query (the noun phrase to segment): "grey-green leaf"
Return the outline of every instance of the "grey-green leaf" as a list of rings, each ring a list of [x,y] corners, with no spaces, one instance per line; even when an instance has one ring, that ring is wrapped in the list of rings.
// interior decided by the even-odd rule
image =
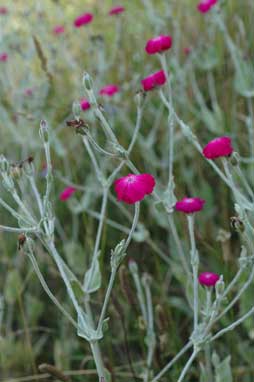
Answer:
[[[89,268],[85,275],[83,288],[86,293],[91,293],[96,291],[100,288],[101,284],[101,274],[100,269],[99,262],[97,259],[93,268]]]
[[[213,361],[215,368],[215,382],[233,382],[233,381],[232,375],[230,362],[232,357],[228,356],[222,361],[219,361],[219,357],[216,355],[214,356],[213,357]]]

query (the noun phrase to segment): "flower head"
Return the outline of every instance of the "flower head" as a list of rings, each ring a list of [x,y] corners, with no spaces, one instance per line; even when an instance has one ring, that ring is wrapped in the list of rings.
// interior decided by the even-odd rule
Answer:
[[[60,195],[59,197],[61,201],[65,201],[69,199],[76,190],[76,188],[72,187],[66,187]]]
[[[89,109],[90,109],[91,106],[88,100],[86,99],[82,99],[80,102],[80,106],[83,111],[85,111]]]
[[[232,154],[233,150],[232,146],[231,145],[231,138],[226,136],[222,136],[224,137],[219,137],[214,139],[207,144],[204,148],[203,151],[203,155],[208,159],[213,159],[226,156],[230,156]]]
[[[116,180],[114,183],[115,189],[117,196],[118,201],[122,201],[128,204],[133,204],[144,199],[145,196],[152,193],[155,186],[155,180],[153,176],[149,174],[140,174],[136,175],[134,174],[130,174],[126,176]]]
[[[160,53],[167,50],[171,48],[172,44],[172,37],[168,35],[161,35],[149,40],[148,41],[145,48],[146,52],[151,55],[153,54]]]
[[[183,49],[183,53],[187,56],[191,53],[191,48],[190,47],[186,47]]]
[[[112,10],[109,11],[109,15],[117,15],[124,12],[125,11],[125,7],[121,6],[116,6],[110,9]]]
[[[7,7],[1,6],[0,9],[0,15],[5,15],[9,12],[8,11]]]
[[[24,94],[27,96],[32,96],[33,94],[33,89],[29,88],[27,88],[26,90],[25,88]]]
[[[74,26],[77,28],[79,28],[84,25],[91,23],[93,19],[93,14],[91,13],[85,13],[77,17],[74,21]]]
[[[203,272],[205,273],[201,273],[198,278],[200,284],[204,286],[210,287],[215,285],[218,281],[220,278],[221,277],[217,274],[209,272]]]
[[[141,82],[142,85],[144,90],[147,91],[153,90],[155,87],[164,85],[166,81],[166,76],[163,70],[161,70],[159,71],[154,73],[143,79]]]
[[[120,91],[119,87],[118,86],[113,84],[109,84],[109,85],[104,86],[100,91],[99,93],[100,95],[112,97],[112,96]]]
[[[63,34],[65,31],[65,27],[62,25],[58,25],[54,27],[53,30],[53,34],[58,35]]]
[[[6,62],[8,59],[8,55],[5,51],[4,53],[0,53],[0,62]]]
[[[206,13],[216,4],[218,0],[202,0],[197,6],[198,11],[201,13]]]
[[[205,203],[205,200],[201,199],[197,197],[190,198],[186,197],[185,196],[182,200],[178,201],[175,205],[175,209],[178,211],[184,212],[184,213],[188,214],[200,211],[201,210],[202,210]]]

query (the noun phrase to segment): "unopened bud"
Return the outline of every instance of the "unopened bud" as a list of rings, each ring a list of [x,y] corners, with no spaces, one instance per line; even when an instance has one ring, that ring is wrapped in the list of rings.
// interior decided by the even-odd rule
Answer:
[[[231,164],[233,165],[231,166],[238,166],[240,161],[240,157],[238,153],[234,151],[230,157],[229,159]]]
[[[220,276],[220,278],[217,282],[215,286],[216,296],[217,298],[221,296],[224,292],[225,286],[225,284],[223,280],[223,276]]]
[[[86,90],[88,91],[92,90],[93,86],[93,82],[91,77],[90,76],[86,71],[83,76],[83,84]]]
[[[74,116],[75,120],[79,121],[80,119],[80,113],[81,111],[80,102],[76,101],[74,101],[72,105],[72,112]]]
[[[45,143],[49,141],[49,132],[48,125],[46,121],[47,120],[42,120],[40,124],[39,134],[41,139],[42,139],[44,143],[45,141]]]
[[[0,171],[3,172],[7,172],[9,168],[9,164],[7,160],[4,156],[5,155],[1,155],[0,158]]]
[[[132,259],[130,259],[128,263],[130,272],[133,273],[137,273],[138,271],[138,267],[136,262]]]
[[[142,90],[141,90],[139,91],[138,91],[135,95],[134,99],[136,104],[138,108],[142,107],[144,101],[146,97],[146,93]]]

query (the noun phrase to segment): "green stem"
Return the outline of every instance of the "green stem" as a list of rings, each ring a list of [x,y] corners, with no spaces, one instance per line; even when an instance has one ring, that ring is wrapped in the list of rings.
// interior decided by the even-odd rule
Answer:
[[[182,382],[185,376],[192,364],[197,355],[198,351],[196,350],[194,350],[191,356],[185,366],[181,373],[181,374],[178,380],[176,381],[178,382]]]
[[[187,217],[189,233],[190,240],[191,246],[191,260],[193,276],[193,301],[194,307],[193,305],[194,313],[194,331],[197,329],[198,325],[198,313],[199,309],[198,288],[198,274],[199,258],[196,246],[194,231],[194,215],[190,213]]]
[[[192,347],[192,343],[190,340],[179,352],[162,370],[153,378],[151,382],[155,382],[159,381],[162,376],[167,372],[184,353]]]

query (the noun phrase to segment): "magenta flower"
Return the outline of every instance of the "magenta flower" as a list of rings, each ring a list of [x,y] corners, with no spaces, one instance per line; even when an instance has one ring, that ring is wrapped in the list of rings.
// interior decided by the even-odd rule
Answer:
[[[74,21],[74,26],[77,28],[79,28],[84,25],[91,23],[93,19],[93,14],[91,13],[85,13],[77,17]]]
[[[60,195],[59,197],[61,201],[65,201],[69,199],[76,190],[76,188],[72,187],[66,187]]]
[[[230,156],[232,154],[233,150],[232,146],[231,145],[231,138],[226,136],[222,136],[224,137],[219,137],[214,139],[207,144],[204,148],[203,151],[203,155],[208,159],[213,159],[226,156]]]
[[[191,53],[191,48],[190,47],[186,47],[183,49],[183,53],[187,56]]]
[[[184,212],[184,213],[188,214],[200,211],[201,210],[202,210],[205,203],[205,200],[201,199],[197,197],[190,198],[186,197],[185,196],[182,200],[178,201],[175,205],[175,209],[178,211]]]
[[[118,86],[113,84],[111,84],[104,86],[99,92],[99,94],[103,96],[107,96],[111,97],[115,94],[119,92],[120,90]]]
[[[27,96],[32,96],[33,94],[33,90],[31,88],[27,88],[26,90],[25,88],[24,94]]]
[[[122,201],[128,204],[133,204],[140,201],[144,199],[145,196],[152,193],[155,186],[155,180],[153,176],[149,174],[141,174],[137,175],[133,174],[130,174],[126,176],[116,180],[114,183],[115,189],[117,196],[118,201]]]
[[[109,15],[117,15],[124,12],[125,11],[125,7],[121,6],[116,6],[110,9],[112,10],[109,11]]]
[[[80,106],[83,111],[85,111],[89,109],[90,109],[91,106],[88,100],[86,99],[82,99],[80,102]]]
[[[165,84],[166,82],[166,76],[163,70],[161,70],[159,71],[154,73],[145,78],[141,81],[142,86],[145,91],[149,91],[152,90],[158,86],[161,86]]]
[[[148,41],[145,48],[146,52],[151,55],[153,54],[160,53],[167,50],[171,48],[172,44],[172,37],[168,35],[161,35],[149,40]]]
[[[220,278],[221,277],[217,274],[209,272],[203,272],[205,273],[201,273],[198,278],[200,284],[207,287],[215,286],[215,285],[218,281]]]
[[[207,13],[217,2],[217,0],[202,0],[197,6],[198,11],[201,13]]]
[[[1,6],[0,9],[0,15],[5,15],[9,12],[8,11],[7,7]]]
[[[8,54],[4,52],[5,53],[1,53],[0,56],[0,62],[6,62],[8,59]]]
[[[63,34],[65,31],[65,27],[62,25],[58,25],[54,27],[53,30],[53,34],[58,35]]]

